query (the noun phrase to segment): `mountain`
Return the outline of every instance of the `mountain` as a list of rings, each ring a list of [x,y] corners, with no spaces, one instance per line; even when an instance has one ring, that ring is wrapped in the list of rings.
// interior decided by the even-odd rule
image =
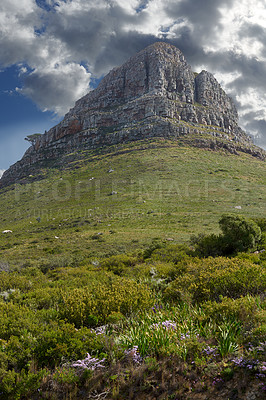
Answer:
[[[139,400],[168,399],[199,400],[264,399],[265,359],[265,297],[266,239],[265,200],[266,196],[264,151],[252,145],[248,137],[238,126],[236,108],[212,75],[205,71],[195,75],[179,50],[167,44],[157,43],[140,52],[121,67],[113,70],[103,79],[98,88],[79,100],[61,123],[43,135],[29,137],[33,144],[21,160],[8,170],[1,181],[0,204],[0,398],[8,400],[21,399],[135,399]],[[231,253],[248,247],[248,252],[236,254]]]
[[[22,159],[8,169],[3,175],[0,181],[1,187],[17,182],[26,181],[29,175],[38,176],[42,168],[67,163],[66,155],[80,150],[100,148],[104,146],[157,137],[176,139],[182,137],[190,140],[190,145],[215,149],[222,148],[232,153],[245,152],[261,159],[265,159],[265,151],[253,145],[250,139],[238,125],[238,116],[236,108],[232,100],[223,90],[212,74],[206,71],[197,74],[193,72],[180,50],[170,44],[159,42],[151,45],[132,57],[123,65],[110,71],[108,75],[103,78],[98,87],[76,102],[75,106],[68,112],[60,123],[32,141],[32,145],[26,152]]]

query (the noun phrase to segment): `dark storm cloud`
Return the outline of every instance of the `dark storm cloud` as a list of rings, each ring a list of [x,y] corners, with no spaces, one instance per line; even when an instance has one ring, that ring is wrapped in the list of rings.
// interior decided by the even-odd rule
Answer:
[[[205,64],[209,66],[213,71],[218,71],[227,73],[230,72],[237,72],[242,75],[233,81],[232,87],[240,93],[245,88],[250,87],[266,90],[266,83],[265,79],[266,73],[266,65],[264,61],[260,61],[255,57],[251,57],[247,54],[238,54],[231,51],[222,51],[220,52],[206,52],[204,56],[205,58]]]
[[[261,146],[265,148],[266,148],[266,134],[265,136],[266,128],[266,120],[264,119],[258,119],[260,114],[259,112],[253,112],[255,113],[250,113],[246,115],[245,119],[246,119],[245,127],[247,132],[252,132],[255,137],[255,143],[257,143]]]
[[[221,16],[220,7],[229,6],[233,4],[234,0],[223,0],[222,5],[220,0],[183,0],[179,2],[172,1],[165,6],[166,11],[170,17],[178,19],[178,18],[185,17],[193,26],[194,33],[196,37],[199,44],[204,43],[206,38],[209,38],[210,34],[215,34],[214,32],[220,23]]]
[[[71,55],[71,59],[82,60],[87,61],[92,71],[97,74],[106,73],[111,68],[126,60],[126,58],[138,50],[142,49],[146,44],[152,42],[144,35],[138,34],[137,30],[130,35],[123,29],[129,24],[136,27],[144,23],[147,16],[144,10],[142,13],[130,14],[119,5],[110,2],[109,6],[101,8],[96,5],[86,10],[76,10],[71,16],[60,13],[55,13],[50,19],[47,28],[47,34],[55,37],[65,44]]]
[[[95,70],[97,71],[110,70],[114,66],[118,66],[120,65],[137,52],[141,51],[142,49],[159,40],[153,35],[149,35],[141,34],[135,31],[131,31],[126,33],[121,33],[120,35],[116,35],[109,38],[106,48],[100,53],[99,53],[95,63]]]

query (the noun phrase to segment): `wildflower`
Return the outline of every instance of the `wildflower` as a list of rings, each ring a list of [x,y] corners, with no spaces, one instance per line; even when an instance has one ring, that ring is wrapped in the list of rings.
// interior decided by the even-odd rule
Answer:
[[[132,357],[132,361],[137,364],[140,364],[142,361],[143,360],[138,351],[138,346],[135,346],[131,349],[125,350],[125,355],[128,356]]]
[[[223,382],[223,379],[219,377],[215,377],[212,383],[213,387],[215,385]]]
[[[238,358],[232,359],[232,362],[237,366],[243,366],[245,363],[242,357]]]
[[[190,338],[190,334],[188,333],[184,334],[181,334],[180,339],[182,340],[186,340],[184,339]]]
[[[162,309],[162,305],[155,304],[152,308],[152,311],[155,313],[161,309]]]
[[[106,325],[102,325],[102,326],[97,327],[93,329],[92,327],[91,330],[92,331],[97,335],[101,335],[106,333],[106,327],[107,327]]]
[[[97,358],[92,358],[88,352],[86,358],[82,360],[78,360],[70,365],[73,367],[75,367],[81,369],[85,369],[94,370],[98,368],[104,368],[104,365],[101,364],[106,360],[104,359],[100,360]]]
[[[171,330],[175,330],[176,328],[176,323],[172,321],[168,320],[169,321],[165,321],[153,324],[152,325],[151,327],[157,329],[160,327],[166,328],[168,330],[173,329]]]
[[[208,346],[203,350],[207,355],[211,355],[215,356],[216,354],[216,348],[213,348],[209,346]]]
[[[262,365],[259,366],[259,370],[262,372],[266,372],[266,362],[262,362]]]

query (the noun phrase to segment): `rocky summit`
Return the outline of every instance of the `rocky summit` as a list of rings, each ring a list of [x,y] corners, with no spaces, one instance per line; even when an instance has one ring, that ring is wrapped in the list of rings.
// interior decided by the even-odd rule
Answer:
[[[250,139],[238,125],[238,116],[236,108],[231,98],[226,94],[212,74],[204,70],[198,74],[193,72],[180,50],[169,44],[162,42],[158,42],[146,48],[129,59],[125,64],[110,71],[108,75],[104,77],[97,88],[78,100],[73,108],[69,111],[58,125],[36,138],[32,145],[26,152],[22,159],[12,166],[4,173],[0,182],[2,186],[17,182],[50,163],[78,150],[91,149],[103,146],[156,137],[169,138],[173,139],[183,137],[188,137],[194,145],[202,147],[223,148],[233,153],[240,151],[246,152],[265,160],[265,151],[253,145]]]

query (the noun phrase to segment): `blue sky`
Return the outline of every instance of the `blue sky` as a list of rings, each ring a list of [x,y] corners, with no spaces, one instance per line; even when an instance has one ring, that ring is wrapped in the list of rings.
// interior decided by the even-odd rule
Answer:
[[[27,135],[39,132],[42,133],[46,130],[48,130],[54,125],[59,122],[59,117],[50,111],[44,112],[30,99],[16,92],[15,88],[20,86],[21,82],[18,77],[17,66],[12,66],[0,72],[0,98],[1,110],[0,133],[0,169],[7,169],[13,163],[19,160],[29,146],[29,143],[24,140]]]
[[[241,127],[257,137],[256,143],[266,148],[266,9],[264,0],[179,0],[79,0],[1,0],[0,13],[0,172],[21,158],[29,144],[24,139],[28,134],[44,132],[59,122],[67,111],[74,105],[76,100],[95,87],[98,81],[112,68],[120,65],[129,57],[155,41],[164,40],[178,47],[197,73],[204,69],[212,73],[236,103],[239,113]]]

